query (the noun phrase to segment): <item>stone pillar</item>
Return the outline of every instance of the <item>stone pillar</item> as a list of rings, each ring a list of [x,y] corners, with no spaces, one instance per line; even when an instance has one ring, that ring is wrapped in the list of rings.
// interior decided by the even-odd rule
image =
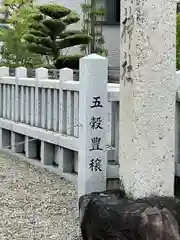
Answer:
[[[73,155],[73,151],[70,150],[59,146],[56,146],[55,149],[55,154],[54,159],[57,164],[58,164],[58,169],[59,167],[60,172],[65,173],[71,173],[73,172],[74,164],[73,160],[74,156]]]
[[[107,140],[108,118],[108,98],[107,94],[108,62],[106,58],[99,56],[95,54],[90,55],[80,59],[80,71],[79,110],[79,121],[81,125],[79,129],[79,141],[78,164],[78,197],[82,196],[82,195],[96,191],[102,191],[106,190],[106,180],[107,158]]]
[[[26,136],[25,137],[25,156],[28,158],[32,158],[36,159],[37,157],[37,145],[36,140],[33,139],[33,138]]]
[[[67,121],[67,108],[66,110],[67,102],[67,96],[65,95],[65,91],[63,91],[63,83],[67,82],[68,81],[73,81],[73,70],[68,68],[62,68],[64,69],[60,69],[59,80],[59,124],[59,131],[62,135],[63,134],[66,132],[67,125],[66,127]],[[67,173],[72,173],[73,171],[74,166],[73,165],[73,151],[70,150],[59,146],[56,146],[55,151],[55,160],[58,165],[60,172]]]
[[[5,96],[3,87],[4,88],[2,84],[0,84],[0,117],[4,117],[4,111],[6,110],[6,106],[4,106],[5,102],[4,100]],[[7,67],[0,67],[0,77],[8,77],[9,75],[9,68]]]
[[[121,0],[121,58],[121,69],[120,106],[120,178],[124,187],[126,192],[136,198],[148,196],[153,194],[162,195],[173,196],[175,164],[174,155],[174,137],[175,133],[174,129],[175,115],[175,93],[177,89],[175,78],[176,64],[176,51],[175,47],[176,41],[176,0],[137,0]]]
[[[10,149],[11,147],[11,131],[5,130],[7,129],[0,128],[0,146],[1,150],[3,148]]]
[[[23,94],[23,92],[20,92],[19,89],[20,89],[19,84],[19,79],[22,78],[27,77],[27,69],[23,67],[18,67],[17,69],[16,67],[16,71],[15,86],[15,121],[17,122],[22,121],[23,123],[24,119],[24,113],[23,108],[24,110],[24,104],[21,94]]]
[[[24,153],[24,144],[25,146],[24,141],[24,135],[16,133],[17,132],[11,132],[11,137],[12,151],[15,153]]]
[[[47,81],[48,77],[48,69],[44,68],[40,68],[36,69],[36,79],[35,96],[35,126],[38,127],[41,125],[40,122],[41,109],[40,108],[40,98],[39,85],[40,81],[46,79]],[[44,119],[44,116],[43,114],[42,119]],[[44,120],[42,121],[44,124]],[[44,106],[44,103],[43,104]]]
[[[42,141],[41,142],[41,153],[40,151],[41,158],[41,162],[45,165],[52,165],[54,160],[54,146],[52,144]]]

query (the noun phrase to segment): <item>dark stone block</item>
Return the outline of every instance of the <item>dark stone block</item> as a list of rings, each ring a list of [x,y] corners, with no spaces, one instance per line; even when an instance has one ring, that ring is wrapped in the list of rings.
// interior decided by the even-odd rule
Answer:
[[[180,240],[179,229],[180,231],[180,199],[176,198],[160,197],[153,197],[135,200],[126,198],[124,191],[117,190],[115,191],[106,191],[97,193],[93,193],[80,197],[79,202],[79,209],[80,225],[83,239],[86,240],[155,240]]]

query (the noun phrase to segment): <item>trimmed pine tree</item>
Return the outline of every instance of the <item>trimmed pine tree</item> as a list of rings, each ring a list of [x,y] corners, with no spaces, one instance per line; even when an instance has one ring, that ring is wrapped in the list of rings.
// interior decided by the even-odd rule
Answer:
[[[69,49],[69,48],[80,45],[89,44],[91,37],[81,31],[75,30],[66,30],[70,25],[76,23],[80,20],[77,14],[69,9],[57,4],[46,4],[39,7],[40,14],[34,16],[35,23],[31,24],[29,33],[24,37],[28,44],[27,43],[28,50],[34,53],[40,54],[47,57],[52,65],[58,69],[62,68],[67,67],[74,69],[79,69],[79,60],[83,55],[78,54],[76,55],[71,55],[67,54]]]

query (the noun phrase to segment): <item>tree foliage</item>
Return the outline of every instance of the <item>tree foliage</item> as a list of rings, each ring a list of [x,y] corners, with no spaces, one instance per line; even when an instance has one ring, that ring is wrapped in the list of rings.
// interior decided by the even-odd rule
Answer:
[[[33,18],[32,18],[37,11],[33,6],[32,1],[26,0],[4,0],[4,6],[1,10],[5,15],[5,22],[9,27],[0,29],[0,39],[3,44],[1,51],[1,60],[4,65],[13,66],[22,66],[31,67],[37,64],[41,65],[41,56],[36,54],[32,54],[27,48],[27,44],[24,40],[24,35],[28,33],[29,27],[29,23],[34,22]]]
[[[82,4],[81,6],[83,14],[83,26],[82,31],[86,34],[90,35],[92,38],[91,42],[87,45],[82,45],[81,47],[81,51],[87,55],[92,53],[96,53],[100,55],[107,56],[108,52],[104,45],[105,44],[105,40],[103,34],[103,27],[104,23],[105,11],[103,7],[96,7],[95,1],[91,1],[91,4]]]
[[[72,47],[77,46],[82,44],[84,45],[88,44],[91,38],[88,34],[84,34],[83,32],[75,30],[68,30],[68,28],[71,24],[76,23],[80,20],[77,14],[69,9],[63,6],[55,4],[47,4],[38,7],[40,13],[32,18],[36,21],[30,25],[30,29],[31,29],[25,37],[25,39],[27,42],[28,50],[34,53],[39,54],[43,56],[47,56],[49,60],[53,63],[56,68],[69,67],[74,68],[78,68],[79,59],[83,55],[67,55],[68,50]]]

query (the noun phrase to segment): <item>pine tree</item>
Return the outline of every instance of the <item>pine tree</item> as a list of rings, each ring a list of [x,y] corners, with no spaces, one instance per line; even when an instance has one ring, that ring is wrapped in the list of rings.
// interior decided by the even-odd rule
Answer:
[[[34,53],[37,53],[48,57],[51,63],[58,69],[62,68],[67,67],[74,69],[79,68],[79,58],[83,56],[79,54],[77,55],[67,55],[69,48],[79,45],[83,44],[88,44],[91,39],[91,37],[81,31],[74,30],[67,30],[68,26],[74,23],[76,23],[80,20],[77,14],[69,9],[63,6],[55,4],[46,4],[39,7],[40,14],[37,15],[33,18],[37,21],[29,27],[32,29],[29,32],[25,37],[25,39],[28,43],[28,49]]]

